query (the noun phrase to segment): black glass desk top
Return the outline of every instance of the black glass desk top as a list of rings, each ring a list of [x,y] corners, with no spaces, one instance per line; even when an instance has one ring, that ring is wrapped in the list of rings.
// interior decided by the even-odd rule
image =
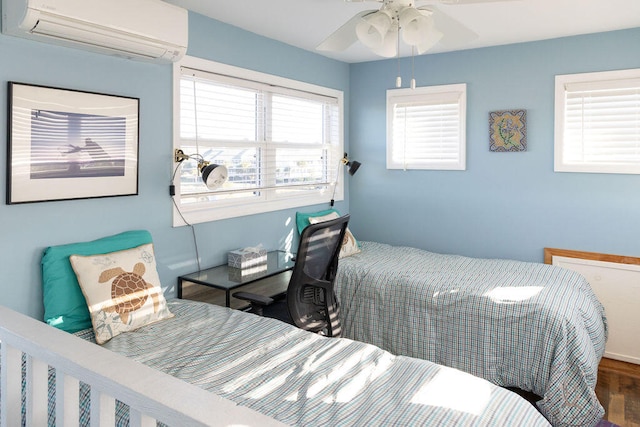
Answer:
[[[242,274],[240,274],[240,269],[230,267],[225,264],[178,277],[182,281],[187,281],[224,290],[228,290],[293,269],[295,263],[292,259],[292,254],[284,251],[272,251],[267,253],[267,265],[251,267],[242,270]]]

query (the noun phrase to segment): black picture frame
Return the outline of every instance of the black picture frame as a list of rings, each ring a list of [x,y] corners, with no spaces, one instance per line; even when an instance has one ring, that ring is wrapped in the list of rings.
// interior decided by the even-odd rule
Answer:
[[[134,195],[138,195],[139,117],[139,99],[130,97],[12,82],[8,82],[7,171],[7,189],[6,204],[13,204]]]

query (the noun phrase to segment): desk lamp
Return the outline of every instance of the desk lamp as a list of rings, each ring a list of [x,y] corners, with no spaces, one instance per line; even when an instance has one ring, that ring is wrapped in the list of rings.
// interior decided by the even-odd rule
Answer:
[[[176,149],[174,155],[174,161],[180,163],[188,159],[196,160],[198,163],[198,169],[202,176],[202,179],[205,184],[210,190],[214,190],[220,187],[227,181],[228,175],[228,170],[224,165],[212,164],[204,159],[201,154],[189,155],[185,154],[181,149]]]
[[[345,152],[343,157],[340,161],[341,165],[349,167],[348,172],[350,176],[353,176],[357,171],[361,165],[361,163],[357,161],[353,161],[349,160],[347,152]],[[340,170],[338,167],[338,170],[334,187],[332,198],[330,202],[330,206],[334,207],[334,199],[336,190],[338,183],[338,179],[340,175]]]

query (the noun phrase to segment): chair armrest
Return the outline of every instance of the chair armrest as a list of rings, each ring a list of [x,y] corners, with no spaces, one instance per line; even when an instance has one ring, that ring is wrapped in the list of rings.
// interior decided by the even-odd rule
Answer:
[[[267,306],[273,303],[274,299],[262,295],[246,292],[237,292],[232,294],[233,297],[251,302],[252,304],[256,304],[262,306]]]
[[[333,283],[329,281],[321,280],[314,280],[314,279],[307,276],[305,281],[304,282],[304,286],[320,288],[325,290],[326,291],[327,291],[333,288]]]

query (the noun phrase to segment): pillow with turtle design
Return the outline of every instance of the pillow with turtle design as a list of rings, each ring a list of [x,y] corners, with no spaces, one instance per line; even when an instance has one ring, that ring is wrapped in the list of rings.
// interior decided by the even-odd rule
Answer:
[[[156,267],[153,244],[149,243],[127,250],[91,256],[71,255],[69,259],[87,303],[97,343],[102,344],[121,333],[133,330],[157,321],[173,317],[166,304]]]
[[[339,258],[342,258],[356,254],[361,252],[356,240],[351,231],[347,228],[340,251]],[[320,216],[313,216],[308,218],[309,224],[314,224],[338,218],[341,216],[335,211],[328,214]]]

